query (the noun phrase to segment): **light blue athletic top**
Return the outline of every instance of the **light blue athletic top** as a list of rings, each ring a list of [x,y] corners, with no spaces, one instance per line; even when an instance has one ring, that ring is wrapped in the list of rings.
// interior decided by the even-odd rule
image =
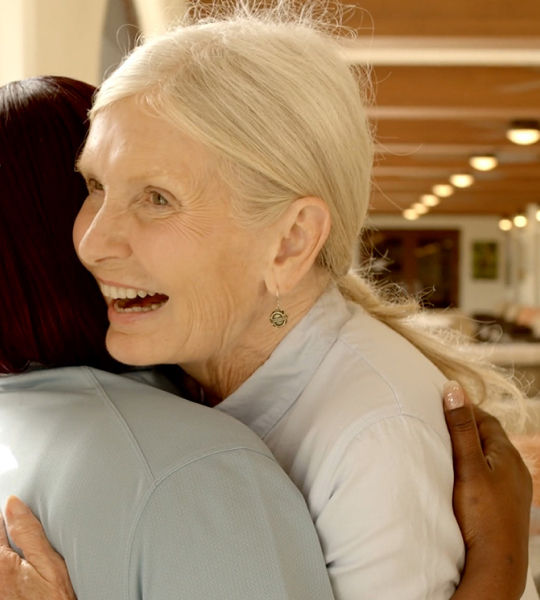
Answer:
[[[29,504],[42,523],[52,544],[65,557],[78,600],[264,600],[319,600],[333,598],[318,540],[304,501],[260,439],[246,427],[222,413],[189,402],[145,384],[89,368],[77,367],[33,372],[0,378],[0,501],[3,508],[7,496],[13,493]]]

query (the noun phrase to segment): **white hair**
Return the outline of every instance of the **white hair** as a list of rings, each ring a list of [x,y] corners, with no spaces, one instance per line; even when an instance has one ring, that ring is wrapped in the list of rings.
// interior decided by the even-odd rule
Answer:
[[[331,37],[306,24],[307,16],[297,22],[285,19],[284,2],[279,2],[279,10],[252,15],[245,6],[229,19],[207,19],[196,24],[180,26],[139,46],[103,84],[96,97],[92,115],[123,97],[137,96],[158,114],[215,151],[221,160],[221,174],[234,194],[236,212],[246,221],[272,221],[296,198],[313,194],[325,200],[331,212],[332,230],[319,261],[336,276],[345,275],[352,263],[353,241],[358,237],[368,206],[372,159],[372,141],[364,104],[355,76],[340,57],[338,43]]]
[[[137,47],[102,85],[96,97],[90,118],[111,104],[128,97],[135,97],[144,109],[160,116],[209,148],[218,160],[218,173],[231,192],[236,216],[245,224],[272,222],[297,198],[316,195],[327,203],[331,217],[331,232],[317,260],[346,297],[353,300],[408,339],[448,376],[461,382],[473,400],[495,406],[501,398],[521,398],[521,393],[507,377],[484,364],[463,357],[463,349],[413,326],[411,316],[419,310],[415,301],[384,300],[367,278],[352,272],[357,245],[368,207],[373,156],[372,137],[365,107],[370,90],[366,73],[349,67],[340,56],[338,40],[313,15],[313,10],[295,11],[289,0],[280,0],[267,9],[245,1],[237,2],[231,16],[189,17],[187,22]],[[317,3],[303,3],[312,8]]]

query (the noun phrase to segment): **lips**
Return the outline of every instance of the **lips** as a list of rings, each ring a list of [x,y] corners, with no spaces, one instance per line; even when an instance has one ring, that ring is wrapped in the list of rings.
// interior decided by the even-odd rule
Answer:
[[[142,289],[108,284],[98,282],[101,290],[104,296],[112,301],[115,311],[122,313],[148,312],[157,310],[167,302],[169,298],[166,294]]]

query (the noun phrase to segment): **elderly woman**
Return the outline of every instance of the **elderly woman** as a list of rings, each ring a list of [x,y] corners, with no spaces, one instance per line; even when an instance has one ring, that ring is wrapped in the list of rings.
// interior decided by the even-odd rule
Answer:
[[[367,209],[372,149],[365,113],[354,77],[338,56],[336,43],[307,24],[245,15],[236,18],[181,27],[138,48],[99,90],[91,116],[91,130],[78,164],[87,182],[88,196],[74,226],[74,240],[80,258],[96,279],[108,304],[107,348],[117,360],[134,365],[177,363],[191,379],[195,399],[239,418],[263,438],[304,495],[318,530],[336,598],[468,598],[488,588],[469,586],[472,571],[467,567],[462,586],[456,591],[464,556],[464,544],[452,510],[452,455],[439,399],[447,376],[460,376],[479,400],[474,382],[487,387],[491,399],[515,389],[490,371],[480,373],[459,360],[444,344],[414,330],[408,323],[408,307],[382,301],[364,280],[350,273],[357,240]],[[504,578],[489,597],[519,598],[520,587]]]
[[[95,368],[119,369],[104,349],[106,318],[98,287],[76,258],[71,239],[72,222],[86,195],[84,182],[72,167],[87,130],[86,115],[91,103],[93,87],[67,78],[47,77],[14,82],[0,89],[0,288],[3,292],[0,361],[0,382],[0,501],[3,505],[8,494],[18,493],[38,515],[51,542],[65,559],[78,600],[168,600],[179,597],[191,599],[331,600],[333,595],[315,529],[302,496],[255,433],[228,416],[140,382]],[[0,542],[0,597],[14,599],[23,591],[41,599],[74,597],[60,558],[52,559],[54,577],[47,566],[37,579],[28,578],[28,568],[21,569],[22,582],[9,579],[21,562],[18,555],[6,549],[2,526]],[[17,527],[10,527],[11,537],[37,569],[43,565]],[[9,516],[22,504],[12,500],[6,509]],[[156,382],[149,372],[144,378]]]
[[[372,148],[368,122],[355,77],[339,55],[336,42],[306,23],[279,20],[271,13],[261,17],[243,16],[179,28],[138,48],[101,87],[91,112],[92,126],[78,165],[90,192],[76,220],[73,239],[80,258],[96,279],[108,304],[107,350],[118,360],[133,365],[176,363],[197,383],[200,400],[240,419],[261,436],[304,495],[320,537],[337,598],[449,598],[458,584],[465,551],[453,511],[451,450],[439,400],[446,376],[462,378],[477,401],[486,388],[491,400],[518,391],[498,375],[465,362],[458,352],[415,329],[409,321],[410,307],[381,300],[365,280],[350,272],[368,203]]]

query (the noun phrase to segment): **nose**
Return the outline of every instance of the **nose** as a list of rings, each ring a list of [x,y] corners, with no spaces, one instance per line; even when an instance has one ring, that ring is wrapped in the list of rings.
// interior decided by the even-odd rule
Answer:
[[[87,266],[99,265],[125,259],[129,257],[131,253],[129,234],[129,216],[106,198],[104,202],[96,209],[89,200],[84,203],[75,221],[73,236],[75,248],[80,259]]]

